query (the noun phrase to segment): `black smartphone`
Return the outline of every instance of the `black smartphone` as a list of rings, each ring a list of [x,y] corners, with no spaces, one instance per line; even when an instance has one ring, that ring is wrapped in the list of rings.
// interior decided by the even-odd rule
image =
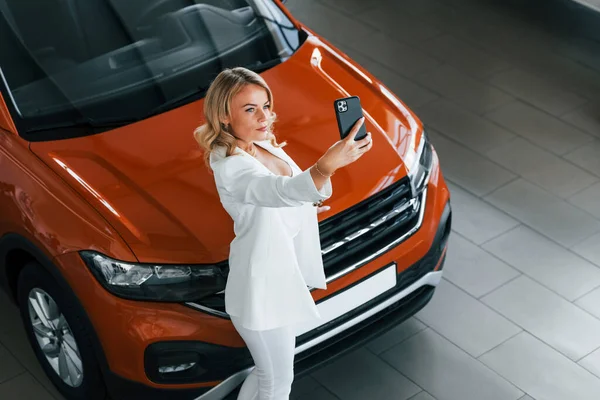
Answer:
[[[363,111],[361,106],[359,96],[350,96],[352,97],[343,98],[335,100],[334,105],[338,126],[341,138],[344,139],[350,132],[355,123],[361,118],[363,117]],[[354,140],[356,141],[363,139],[367,134],[365,123],[362,124]]]

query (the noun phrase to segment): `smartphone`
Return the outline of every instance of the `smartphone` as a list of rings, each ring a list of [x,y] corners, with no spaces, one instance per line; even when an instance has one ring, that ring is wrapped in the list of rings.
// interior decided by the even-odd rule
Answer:
[[[334,105],[340,136],[343,140],[348,135],[356,122],[363,117],[363,111],[361,106],[359,96],[350,96],[352,97],[343,98],[335,100]],[[365,123],[362,124],[354,140],[356,141],[363,139],[367,134]]]

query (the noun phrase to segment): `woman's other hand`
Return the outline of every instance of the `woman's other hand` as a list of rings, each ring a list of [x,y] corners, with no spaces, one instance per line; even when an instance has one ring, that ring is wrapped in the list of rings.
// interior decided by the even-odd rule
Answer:
[[[330,210],[331,207],[329,206],[319,206],[317,209],[317,214]]]

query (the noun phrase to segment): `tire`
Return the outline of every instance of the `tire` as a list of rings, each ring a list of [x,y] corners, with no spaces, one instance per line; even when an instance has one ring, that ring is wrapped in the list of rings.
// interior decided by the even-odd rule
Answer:
[[[36,262],[30,262],[21,270],[18,281],[18,298],[21,315],[28,339],[40,364],[49,378],[61,394],[68,400],[104,400],[108,398],[101,371],[94,350],[89,331],[91,327],[76,296],[69,290],[61,288],[52,275]],[[42,304],[52,311],[45,313],[39,310]],[[39,315],[51,317],[42,321]],[[41,348],[40,339],[44,344],[45,351]],[[58,374],[60,370],[63,374],[64,379]],[[34,332],[34,320],[37,328]]]

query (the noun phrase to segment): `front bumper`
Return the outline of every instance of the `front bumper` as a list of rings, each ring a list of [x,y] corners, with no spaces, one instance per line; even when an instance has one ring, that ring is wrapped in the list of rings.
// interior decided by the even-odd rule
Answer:
[[[300,377],[322,367],[349,352],[361,346],[411,317],[428,303],[441,279],[446,253],[448,239],[451,228],[451,207],[449,201],[445,207],[438,225],[434,239],[427,253],[422,258],[407,269],[398,274],[396,286],[354,310],[324,324],[317,328],[297,337],[296,341],[295,372],[296,377]],[[238,348],[226,348],[221,346],[224,356],[223,362],[213,367],[222,371],[232,371],[227,378],[214,387],[196,388],[159,389],[150,387],[121,378],[114,374],[110,374],[109,384],[112,393],[118,393],[118,399],[163,399],[168,398],[206,400],[235,399],[240,386],[252,369],[253,365],[252,359],[246,347]],[[180,352],[201,352],[204,345],[211,347],[220,347],[213,345],[190,341],[155,342],[156,349],[175,349]],[[379,269],[360,281],[365,281],[380,271]],[[152,346],[147,347],[146,355]]]

